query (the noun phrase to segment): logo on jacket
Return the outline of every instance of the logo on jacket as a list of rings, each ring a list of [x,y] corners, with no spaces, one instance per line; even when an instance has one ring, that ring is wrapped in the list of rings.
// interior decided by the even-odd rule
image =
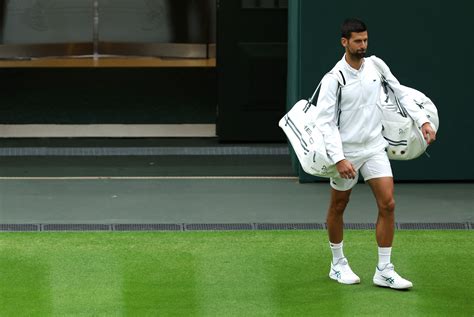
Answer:
[[[419,106],[420,109],[424,109],[424,103],[423,102],[419,102],[415,100],[414,99],[415,104]]]
[[[403,135],[407,133],[408,129],[409,128],[401,129],[400,127],[399,131],[399,135]]]

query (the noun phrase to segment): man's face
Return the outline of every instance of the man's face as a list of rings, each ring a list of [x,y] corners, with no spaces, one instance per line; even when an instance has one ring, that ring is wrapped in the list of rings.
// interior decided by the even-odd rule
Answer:
[[[342,38],[341,41],[342,45],[346,48],[346,53],[356,58],[360,59],[364,57],[367,49],[368,43],[368,35],[367,31],[357,33],[352,31],[350,39]]]

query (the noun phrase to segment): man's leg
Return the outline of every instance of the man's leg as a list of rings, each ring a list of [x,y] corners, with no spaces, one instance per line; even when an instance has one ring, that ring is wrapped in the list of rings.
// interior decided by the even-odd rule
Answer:
[[[344,284],[356,284],[360,282],[360,278],[354,274],[349,265],[347,260],[344,256],[343,251],[343,215],[351,193],[351,189],[344,191],[340,191],[333,188],[331,190],[331,199],[327,217],[327,223],[330,246],[333,256],[329,276],[332,279]]]
[[[379,262],[376,269],[373,281],[376,285],[399,289],[406,289],[412,287],[412,283],[399,275],[395,272],[394,267],[390,260],[392,243],[393,243],[395,218],[394,213],[395,208],[393,178],[391,177],[380,177],[371,179],[367,181],[371,188],[377,201],[378,211],[378,217],[376,227],[376,238],[379,248]]]
[[[378,217],[376,227],[376,239],[379,247],[391,247],[394,236],[394,223],[395,225],[394,211],[395,207],[393,177],[382,177],[380,178],[375,178],[368,180],[368,182],[374,194],[378,208]]]
[[[350,195],[352,190],[350,189],[346,191],[339,191],[331,188],[331,197],[330,204],[327,215],[327,224],[329,239],[330,243],[338,244],[343,241],[343,215],[346,207],[349,201]]]

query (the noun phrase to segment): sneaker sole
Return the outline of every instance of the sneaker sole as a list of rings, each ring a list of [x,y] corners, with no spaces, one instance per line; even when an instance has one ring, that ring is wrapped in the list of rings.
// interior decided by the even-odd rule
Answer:
[[[410,285],[405,287],[395,287],[392,285],[384,281],[380,280],[374,278],[373,281],[374,284],[378,286],[383,287],[395,289],[408,289],[412,287],[414,285]]]
[[[338,282],[338,283],[347,285],[358,284],[360,283],[360,279],[355,281],[347,282],[341,280],[336,278],[337,277],[334,277],[330,275],[329,274],[329,278]]]

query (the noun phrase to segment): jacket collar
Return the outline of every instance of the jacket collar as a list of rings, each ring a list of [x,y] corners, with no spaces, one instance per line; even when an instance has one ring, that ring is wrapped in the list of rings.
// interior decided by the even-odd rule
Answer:
[[[364,68],[365,64],[365,58],[362,59],[362,64],[359,70],[355,69],[347,63],[347,62],[345,58],[346,54],[344,54],[342,58],[342,61],[344,66],[347,71],[353,75],[356,75],[362,72]]]

